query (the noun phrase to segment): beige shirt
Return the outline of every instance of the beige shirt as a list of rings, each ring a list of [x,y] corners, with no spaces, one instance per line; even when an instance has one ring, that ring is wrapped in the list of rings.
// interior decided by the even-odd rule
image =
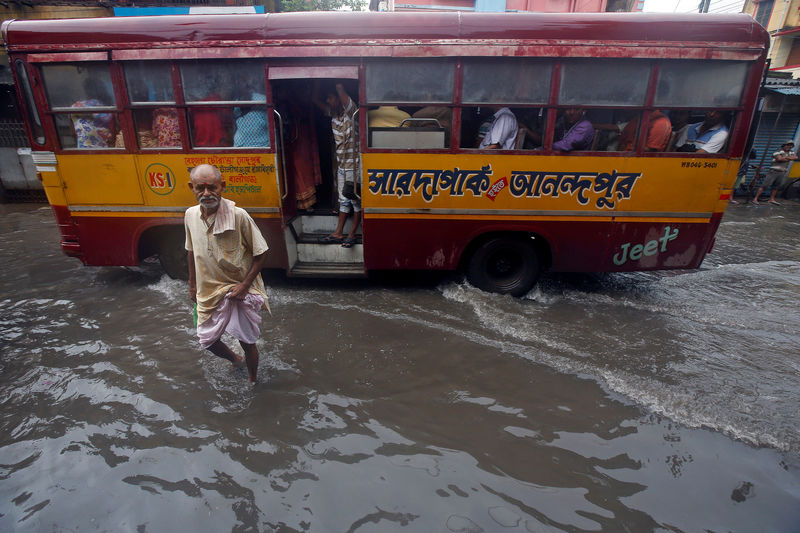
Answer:
[[[260,255],[268,250],[268,246],[259,229],[246,211],[235,206],[234,202],[223,198],[216,213],[204,221],[201,215],[200,205],[191,206],[185,212],[186,250],[192,252],[194,257],[197,291],[196,296],[197,302],[198,324],[202,323],[208,319],[224,297],[234,286],[243,281],[252,265],[254,256]],[[266,291],[260,274],[258,273],[248,292],[260,295],[264,300],[264,308],[268,310]]]
[[[409,114],[400,110],[395,106],[380,106],[376,109],[370,110],[368,112],[368,119],[369,127],[391,127],[393,128],[400,127],[403,120],[410,118]]]

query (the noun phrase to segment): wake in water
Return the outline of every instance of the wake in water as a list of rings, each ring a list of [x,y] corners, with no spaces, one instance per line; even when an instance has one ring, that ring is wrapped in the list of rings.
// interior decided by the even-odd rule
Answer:
[[[800,448],[800,414],[795,401],[800,383],[798,369],[800,365],[800,316],[794,311],[800,291],[800,263],[787,261],[732,265],[683,274],[643,273],[606,275],[605,287],[589,292],[549,277],[521,301],[480,292],[464,283],[449,283],[440,288],[446,299],[468,306],[484,328],[486,340],[502,346],[503,350],[566,373],[592,375],[608,387],[648,409],[691,427],[708,427],[748,442],[797,452]]]

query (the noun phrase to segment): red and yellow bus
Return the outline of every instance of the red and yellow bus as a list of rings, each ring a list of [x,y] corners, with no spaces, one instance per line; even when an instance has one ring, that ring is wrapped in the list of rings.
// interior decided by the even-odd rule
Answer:
[[[226,196],[251,213],[270,244],[268,268],[284,269],[289,276],[361,276],[378,269],[463,269],[472,283],[489,291],[522,294],[531,288],[541,271],[621,271],[697,268],[710,250],[734,183],[756,104],[769,43],[767,32],[747,15],[374,13],[299,13],[295,14],[176,16],[72,20],[7,21],[2,28],[38,171],[62,234],[61,249],[89,265],[134,265],[157,254],[168,275],[185,276],[182,218],[184,210],[195,201],[187,185],[189,169],[203,162],[218,166],[227,184]],[[332,87],[340,82],[357,105],[363,223],[356,246],[344,248],[321,242],[337,223],[335,167],[328,119],[311,105],[312,92]],[[518,120],[517,137],[508,149],[480,149],[478,142],[494,112],[505,106]],[[712,153],[686,151],[681,132],[711,115],[721,116],[713,129],[728,131]],[[591,143],[568,152],[557,150],[569,110],[578,110],[594,129]],[[674,131],[666,145],[654,150],[649,142],[650,125],[663,114]],[[399,124],[370,126],[370,111],[384,105],[408,117]],[[260,134],[244,133],[246,115],[262,124]],[[317,183],[313,210],[299,197]]]

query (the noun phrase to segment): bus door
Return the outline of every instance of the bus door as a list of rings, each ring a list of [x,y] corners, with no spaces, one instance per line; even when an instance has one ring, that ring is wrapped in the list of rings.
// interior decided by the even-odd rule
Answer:
[[[335,158],[330,123],[317,109],[312,98],[315,92],[321,101],[325,101],[327,92],[334,90],[336,83],[343,83],[354,102],[358,102],[358,66],[326,65],[306,65],[300,66],[271,66],[268,73],[272,95],[277,146],[276,155],[281,192],[281,213],[288,255],[288,273],[292,276],[336,276],[347,277],[364,275],[363,252],[360,236],[356,244],[349,248],[343,248],[327,238],[337,227],[338,215],[337,202],[338,196],[335,180]],[[344,230],[348,232],[353,220],[348,220]]]

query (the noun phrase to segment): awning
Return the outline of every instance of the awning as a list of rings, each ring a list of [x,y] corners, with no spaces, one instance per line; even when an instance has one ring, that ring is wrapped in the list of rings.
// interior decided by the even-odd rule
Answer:
[[[800,96],[800,86],[796,87],[775,87],[765,86],[764,88],[771,91],[776,92],[780,94],[791,96]]]

